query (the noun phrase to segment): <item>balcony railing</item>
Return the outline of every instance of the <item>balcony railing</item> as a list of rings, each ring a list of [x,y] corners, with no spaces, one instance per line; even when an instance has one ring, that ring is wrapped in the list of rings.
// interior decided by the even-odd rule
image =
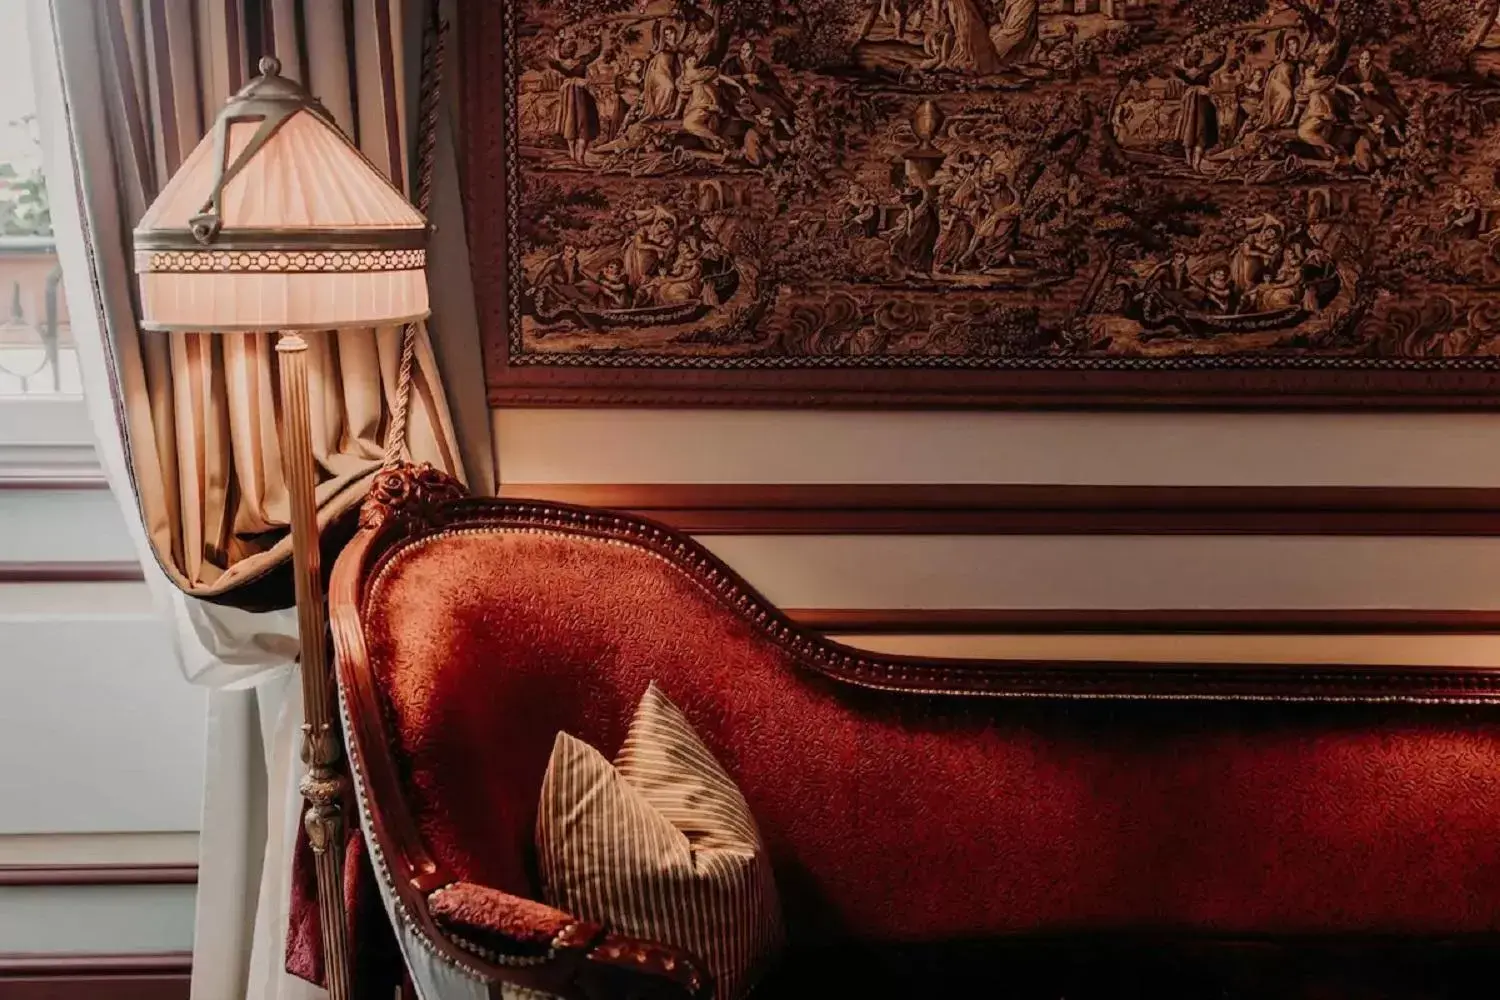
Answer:
[[[62,288],[62,273],[52,237],[0,237],[0,396],[46,396],[82,394],[74,342]]]

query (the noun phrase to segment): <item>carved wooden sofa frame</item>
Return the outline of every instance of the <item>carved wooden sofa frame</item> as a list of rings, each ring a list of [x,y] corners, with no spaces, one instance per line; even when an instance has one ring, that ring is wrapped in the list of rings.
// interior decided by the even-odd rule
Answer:
[[[430,468],[405,467],[379,475],[361,516],[361,529],[336,563],[329,593],[340,702],[360,820],[379,888],[414,980],[425,985],[424,995],[451,997],[526,996],[528,991],[582,1000],[623,995],[697,997],[709,995],[708,979],[694,957],[580,921],[568,922],[545,940],[522,939],[501,950],[457,935],[433,916],[433,898],[460,880],[432,858],[404,801],[401,780],[383,724],[385,713],[365,642],[361,613],[366,589],[393,555],[414,542],[446,532],[497,529],[589,537],[640,548],[669,562],[750,626],[788,651],[803,668],[852,687],[935,696],[956,695],[1001,699],[1482,705],[1500,702],[1500,669],[1266,665],[951,660],[869,654],[835,643],[794,624],[727,566],[692,540],[641,518],[550,503],[467,497],[457,483]]]

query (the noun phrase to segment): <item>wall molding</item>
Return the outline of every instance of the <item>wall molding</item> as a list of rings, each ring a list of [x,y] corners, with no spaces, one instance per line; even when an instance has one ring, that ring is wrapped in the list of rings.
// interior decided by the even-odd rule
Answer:
[[[200,837],[198,831],[136,831],[52,833],[0,833],[0,867],[81,867],[90,868],[121,866],[131,867],[154,866],[182,867],[197,864]]]
[[[0,561],[0,584],[31,583],[46,584],[74,583],[140,582],[146,579],[140,563],[122,560],[90,562],[82,561],[50,561],[46,562]]]
[[[92,444],[73,444],[0,442],[0,490],[45,490],[108,489],[108,484]]]
[[[46,954],[0,954],[0,994],[8,1000],[188,1000],[192,957],[190,952],[107,954],[66,953]]]
[[[502,486],[501,496],[612,509],[650,518],[693,534],[972,534],[1490,536],[1500,536],[1500,488],[1127,486],[944,484],[581,484],[527,483]]]
[[[0,887],[39,886],[159,885],[186,885],[197,884],[199,867],[195,864],[26,864],[22,865],[0,865]]]
[[[1500,610],[1336,609],[942,609],[802,608],[785,610],[788,616],[800,625],[834,635],[1112,634],[1131,635],[1231,634],[1262,635],[1412,635],[1500,633]]]

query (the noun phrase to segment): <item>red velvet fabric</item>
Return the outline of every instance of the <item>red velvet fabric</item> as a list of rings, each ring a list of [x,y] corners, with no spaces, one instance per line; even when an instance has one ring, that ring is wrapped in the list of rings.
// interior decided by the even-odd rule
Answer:
[[[367,605],[366,636],[408,782],[408,798],[431,852],[465,881],[535,898],[530,849],[538,790],[555,734],[563,729],[613,755],[646,684],[654,679],[685,714],[745,793],[772,854],[791,941],[799,949],[990,939],[1012,935],[1141,932],[1195,936],[1467,935],[1500,932],[1500,715],[1484,709],[1181,703],[1026,703],[884,694],[853,689],[813,674],[659,557],[625,545],[535,533],[498,532],[436,537],[389,565]]]
[[[461,882],[432,892],[427,901],[429,909],[438,925],[472,940],[492,936],[499,940],[498,950],[512,951],[516,944],[547,948],[562,931],[577,923],[573,917],[544,904],[486,887]]]
[[[383,906],[365,842],[357,828],[351,829],[347,838],[344,865],[345,915],[353,953],[350,971],[353,997],[389,997],[401,980],[402,966],[399,950]],[[324,983],[323,952],[313,856],[304,830],[299,830],[293,861],[292,895],[285,960],[286,971],[319,985]]]
[[[1243,934],[1367,932],[1442,934],[1500,930],[1500,719],[1495,713],[1201,704],[1035,706],[864,693],[813,676],[663,560],[629,546],[528,532],[435,538],[392,564],[371,597],[366,628],[373,662],[386,687],[414,807],[431,850],[467,881],[534,896],[529,860],[537,793],[555,733],[564,729],[612,755],[649,680],[657,680],[740,784],[772,852],[794,942],[927,941],[1022,932],[1131,928]]]
[[[1493,947],[1391,940],[1357,945],[1321,942],[1215,942],[1169,941],[1125,935],[1107,938],[1032,939],[902,946],[823,949],[791,954],[756,990],[756,1000],[825,1000],[848,997],[864,1000],[910,1000],[914,998],[1002,996],[1007,1000],[1391,1000],[1470,1000],[1493,993],[1500,965]]]

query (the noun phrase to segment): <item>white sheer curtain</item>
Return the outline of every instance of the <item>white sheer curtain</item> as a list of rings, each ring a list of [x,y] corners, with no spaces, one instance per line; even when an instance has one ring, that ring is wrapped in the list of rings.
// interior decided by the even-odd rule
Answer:
[[[301,815],[297,734],[302,721],[301,693],[295,663],[298,645],[294,613],[251,614],[185,597],[158,566],[147,528],[140,519],[110,334],[110,316],[130,316],[132,276],[115,196],[117,164],[108,140],[106,80],[86,6],[97,0],[24,0],[27,6],[53,215],[83,379],[102,464],[123,510],[187,679],[210,689],[192,992],[193,1000],[311,1000],[327,994],[283,971],[293,849]],[[432,256],[447,276],[434,287],[434,325],[446,329],[446,344],[437,352],[473,487],[480,492],[494,485],[480,351],[469,284],[450,117],[442,124],[434,216],[446,224]],[[180,14],[199,0],[166,0]],[[407,7],[404,24],[413,36],[419,24]]]

